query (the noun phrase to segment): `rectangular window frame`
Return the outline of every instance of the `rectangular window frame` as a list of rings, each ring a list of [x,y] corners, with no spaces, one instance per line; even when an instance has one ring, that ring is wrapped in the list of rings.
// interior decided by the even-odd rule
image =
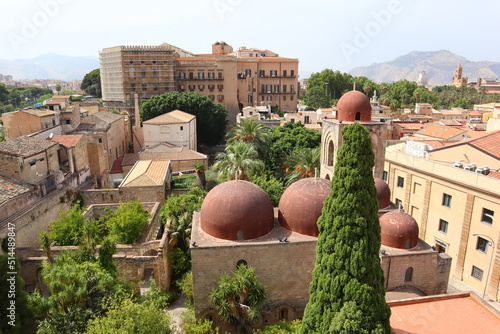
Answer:
[[[471,277],[472,277],[480,281],[482,281],[484,272],[483,270],[473,265],[472,268],[471,273]]]
[[[486,208],[484,208],[482,209],[481,222],[482,222],[489,225],[492,225],[494,216],[494,211]]]
[[[483,238],[479,236],[477,238],[476,246],[476,250],[482,253],[487,254],[487,249],[489,244],[489,240]]]
[[[449,222],[443,219],[439,219],[438,230],[440,232],[444,234],[447,234],[449,223]]]
[[[397,179],[397,187],[400,188],[404,188],[404,181],[405,181],[404,177],[400,176],[398,176]]]
[[[446,207],[451,208],[452,196],[452,195],[445,193],[443,193],[442,202],[442,206]]]

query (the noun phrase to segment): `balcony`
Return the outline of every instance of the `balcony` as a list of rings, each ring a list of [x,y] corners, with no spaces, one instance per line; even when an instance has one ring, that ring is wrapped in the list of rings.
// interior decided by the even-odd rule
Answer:
[[[185,78],[177,77],[177,80],[180,81],[219,81],[224,80],[224,77],[218,78],[220,77],[216,77],[210,78],[206,77],[202,79],[195,77],[197,78],[191,78],[183,77]]]

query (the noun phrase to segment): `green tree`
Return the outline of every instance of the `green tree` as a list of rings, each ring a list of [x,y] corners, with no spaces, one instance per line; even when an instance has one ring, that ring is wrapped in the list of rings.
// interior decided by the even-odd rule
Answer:
[[[142,204],[138,201],[129,201],[131,202],[121,204],[117,210],[107,222],[110,236],[118,243],[128,244],[132,244],[138,241],[142,234],[150,215],[147,211],[143,209]]]
[[[271,142],[269,152],[269,161],[266,167],[266,169],[275,173],[278,178],[282,177],[284,166],[282,165],[294,150],[304,148],[312,148],[319,147],[321,142],[321,132],[314,130],[305,128],[302,123],[291,123],[287,122],[283,126],[271,128],[269,131],[271,138]]]
[[[194,166],[195,171],[198,178],[201,186],[203,190],[206,190],[207,185],[205,172],[206,172],[205,164],[200,162],[201,163],[196,163]]]
[[[28,298],[27,294],[24,290],[24,283],[19,273],[20,268],[18,258],[7,255],[0,255],[0,287],[0,333],[10,333],[15,334],[34,333],[34,327],[33,316],[28,303]],[[14,272],[17,274],[10,274]],[[13,302],[16,304],[11,304]]]
[[[54,241],[57,246],[75,246],[81,243],[84,233],[83,226],[85,223],[85,219],[83,215],[83,210],[78,203],[69,209],[64,211],[60,211],[59,218],[51,222],[49,226],[50,234],[50,239]]]
[[[272,175],[263,175],[261,176],[252,176],[250,179],[251,182],[257,185],[263,189],[267,194],[271,200],[273,207],[278,207],[279,201],[282,195],[285,190],[285,187],[281,181],[277,179]]]
[[[244,142],[253,145],[257,151],[259,159],[265,161],[267,158],[267,153],[269,146],[270,140],[270,136],[268,132],[269,127],[263,125],[258,121],[254,119],[243,119],[240,124],[236,125],[229,131],[228,135],[229,137],[228,144],[232,145],[238,142]]]
[[[60,84],[56,84],[55,89],[57,91],[57,95],[59,95],[62,88]]]
[[[339,71],[334,71],[331,69],[324,69],[323,71],[312,74],[308,80],[306,92],[305,96],[303,97],[304,103],[312,107],[321,103],[320,107],[331,107],[333,100],[339,99],[342,94],[347,91],[352,89],[353,85],[353,76],[348,73],[343,73]],[[312,99],[313,96],[316,100]]]
[[[253,145],[242,142],[238,142],[226,147],[225,151],[218,154],[216,158],[217,160],[213,166],[213,170],[218,170],[220,176],[229,180],[232,180],[236,178],[240,180],[246,180],[248,181],[251,176],[263,171],[265,166],[263,161],[258,159],[258,153]]]
[[[254,334],[285,334],[283,333],[297,334],[301,333],[302,326],[300,320],[295,320],[290,322],[284,321],[282,321],[276,324],[268,326],[261,330],[260,329],[254,330]]]
[[[0,83],[0,103],[2,103],[2,104],[7,102],[9,93],[4,83]]]
[[[300,179],[304,178],[313,177],[319,173],[320,165],[320,150],[319,146],[314,148],[300,148],[293,150],[285,161],[284,166],[286,185],[288,186]]]
[[[209,297],[210,303],[214,306],[221,317],[227,322],[235,325],[237,333],[239,333],[251,331],[251,325],[257,321],[261,316],[261,309],[265,299],[265,292],[266,288],[259,282],[253,268],[245,265],[240,265],[231,277],[225,272],[210,293]]]
[[[175,217],[170,221],[170,225],[168,226],[169,238],[169,243],[172,247],[176,246],[180,248],[184,251],[188,250],[191,233],[192,221],[192,213],[186,212],[179,217]]]
[[[189,213],[192,217],[193,210],[199,210],[205,197],[207,193],[203,190],[197,187],[190,189],[187,193],[179,195],[173,196],[168,197],[160,211],[160,217],[164,225],[167,220],[171,220],[175,219],[179,220],[185,213]]]
[[[374,164],[374,156],[369,132],[357,122],[348,126],[342,131],[343,143],[338,152],[331,192],[325,202],[321,216],[318,221],[319,235],[316,250],[316,262],[310,287],[310,299],[306,307],[303,320],[303,333],[390,333],[390,309],[385,301],[384,278],[380,263],[379,253],[381,242],[377,200],[372,171]]]
[[[80,88],[86,92],[86,94],[91,95],[98,98],[102,97],[101,85],[100,74],[100,69],[95,69],[85,75],[82,81]]]
[[[162,310],[155,307],[154,304],[142,303],[134,303],[131,299],[126,299],[119,303],[115,303],[105,315],[90,321],[85,334],[146,334],[157,333],[168,334],[173,332],[170,326],[171,322],[169,317]]]
[[[51,94],[46,94],[42,95],[39,97],[38,98],[37,102],[39,103],[43,103],[44,101],[49,99],[53,97],[53,94],[49,93]]]
[[[197,136],[199,143],[209,146],[213,146],[219,144],[223,141],[226,132],[227,120],[226,120],[228,113],[224,106],[213,102],[207,97],[197,93],[187,92],[182,94],[177,92],[171,92],[160,95],[151,97],[151,99],[142,102],[140,107],[141,121],[145,121],[176,109],[189,113],[196,116],[197,130]]]

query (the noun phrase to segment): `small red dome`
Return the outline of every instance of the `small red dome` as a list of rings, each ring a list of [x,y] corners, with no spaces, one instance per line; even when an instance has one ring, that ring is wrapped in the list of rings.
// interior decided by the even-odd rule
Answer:
[[[379,209],[382,209],[387,207],[391,204],[390,203],[391,192],[389,187],[385,181],[379,178],[374,178],[376,190],[377,192],[377,198],[379,205]]]
[[[395,248],[406,249],[410,249],[418,245],[419,226],[413,217],[403,212],[392,211],[385,214],[380,217],[381,233],[381,243],[386,246]]]
[[[356,121],[367,122],[371,121],[371,110],[372,108],[368,97],[364,94],[358,91],[353,90],[346,93],[340,98],[337,104],[337,119],[344,121],[352,122]]]
[[[266,193],[259,186],[247,181],[237,180],[239,181],[228,181],[215,187],[208,193],[203,202],[200,213],[201,226],[202,230],[214,237],[229,240],[246,240],[260,237],[270,232],[274,226],[274,210],[271,201]]]
[[[279,204],[278,218],[281,225],[288,229],[301,234],[312,236],[318,236],[318,232],[317,221],[321,214],[324,202],[331,190],[330,185],[331,181],[321,178],[305,178],[294,183],[287,188],[281,197]]]

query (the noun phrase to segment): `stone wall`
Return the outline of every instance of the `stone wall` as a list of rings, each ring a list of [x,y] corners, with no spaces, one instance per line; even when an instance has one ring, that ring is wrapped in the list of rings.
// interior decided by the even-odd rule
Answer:
[[[18,212],[41,198],[41,194],[39,189],[33,186],[33,190],[12,198],[0,204],[0,223]],[[0,231],[0,238],[2,235]]]
[[[159,186],[157,187],[147,187],[135,188],[129,187],[106,189],[93,189],[81,191],[85,207],[86,206],[94,204],[116,203],[127,202],[133,200],[138,200],[142,202],[160,202],[162,205],[165,201],[165,186]]]
[[[282,309],[287,309],[287,319],[291,320],[302,317],[304,309],[309,299],[309,286],[311,279],[311,274],[314,267],[316,241],[303,242],[262,244],[253,245],[249,243],[242,246],[237,245],[224,247],[203,248],[193,247],[191,249],[195,309],[197,317],[214,319],[218,325],[224,326],[224,322],[218,316],[215,310],[208,301],[209,293],[224,272],[231,273],[235,271],[237,262],[244,259],[249,265],[255,268],[257,277],[261,283],[267,287],[266,302],[263,312],[263,321],[255,327],[261,327],[267,324],[276,323],[280,318]]]

